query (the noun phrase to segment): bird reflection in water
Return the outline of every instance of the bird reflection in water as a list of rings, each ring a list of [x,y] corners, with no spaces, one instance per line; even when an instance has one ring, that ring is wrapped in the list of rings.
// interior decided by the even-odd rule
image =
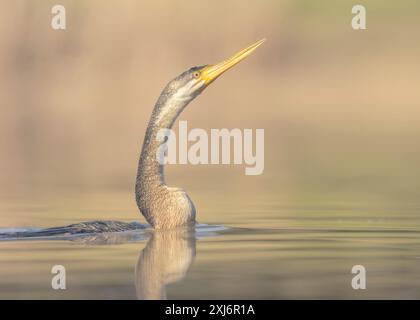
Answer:
[[[167,230],[163,231],[155,230],[151,235],[146,246],[140,254],[136,265],[135,274],[135,282],[137,299],[167,299],[166,285],[181,281],[186,275],[195,258],[196,250],[196,233],[195,228],[179,228],[181,229]]]

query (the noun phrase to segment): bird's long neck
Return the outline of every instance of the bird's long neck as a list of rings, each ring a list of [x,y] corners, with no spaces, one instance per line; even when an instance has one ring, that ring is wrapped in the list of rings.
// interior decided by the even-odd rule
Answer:
[[[157,187],[165,184],[164,175],[164,165],[158,161],[157,152],[164,141],[158,139],[158,134],[161,129],[171,129],[178,116],[191,100],[189,99],[183,99],[176,94],[169,93],[164,89],[155,106],[148,125],[145,136],[139,162],[136,183],[136,193],[155,187]]]

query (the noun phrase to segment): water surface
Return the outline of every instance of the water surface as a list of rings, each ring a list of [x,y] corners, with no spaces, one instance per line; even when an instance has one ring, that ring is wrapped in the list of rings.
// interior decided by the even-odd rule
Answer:
[[[211,195],[195,193],[196,202],[203,208],[198,214],[198,220],[217,227],[199,226],[194,230],[186,230],[156,233],[149,229],[116,234],[93,235],[63,239],[27,239],[23,241],[0,241],[0,298],[75,299],[165,299],[227,299],[362,298],[420,298],[420,218],[414,201],[404,206],[384,202],[358,205],[289,200],[269,195],[239,198],[223,198],[216,189]],[[100,218],[130,221],[137,218],[137,213],[130,200],[131,194],[120,192],[88,195],[76,192],[53,202],[40,196],[30,204],[13,198],[3,198],[1,211],[10,218],[4,227],[53,226]],[[56,291],[51,288],[51,267],[58,264],[65,265],[67,273],[67,290]],[[353,290],[351,286],[353,265],[363,265],[367,271],[367,290]]]

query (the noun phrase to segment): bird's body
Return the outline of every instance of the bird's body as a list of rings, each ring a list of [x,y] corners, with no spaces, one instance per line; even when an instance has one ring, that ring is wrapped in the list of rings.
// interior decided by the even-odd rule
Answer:
[[[156,137],[161,129],[171,129],[176,119],[191,100],[184,99],[180,96],[177,96],[177,82],[182,80],[189,75],[185,72],[167,85],[160,96],[155,106],[147,128],[139,162],[136,183],[136,202],[141,212],[149,223],[154,227],[158,229],[170,229],[177,226],[195,224],[195,208],[193,203],[185,191],[181,189],[177,188],[168,187],[165,182],[164,175],[164,166],[157,159],[157,153],[162,142]]]
[[[183,226],[190,226],[195,224],[196,210],[192,201],[186,192],[182,189],[167,186],[164,177],[164,165],[160,163],[158,153],[159,148],[164,141],[158,137],[160,130],[169,130],[185,107],[211,83],[227,70],[246,57],[262,43],[264,39],[237,53],[229,59],[218,64],[191,68],[169,82],[162,92],[153,110],[146,132],[138,167],[135,191],[138,208],[150,225],[156,229],[172,229]],[[33,237],[65,237],[78,236],[86,234],[99,234],[138,230],[148,227],[138,222],[100,221],[95,220],[59,227],[40,229],[0,230],[0,240],[21,239]]]
[[[158,151],[163,142],[158,136],[160,130],[169,130],[185,107],[211,83],[224,72],[246,57],[265,40],[262,40],[243,50],[231,58],[219,64],[192,68],[184,72],[169,83],[162,92],[153,110],[146,132],[138,167],[135,192],[136,192],[136,201],[139,209],[147,221],[156,229],[170,229],[182,226],[195,224],[196,210],[192,201],[188,195],[183,189],[170,187],[166,185],[164,177],[164,165],[158,161]]]

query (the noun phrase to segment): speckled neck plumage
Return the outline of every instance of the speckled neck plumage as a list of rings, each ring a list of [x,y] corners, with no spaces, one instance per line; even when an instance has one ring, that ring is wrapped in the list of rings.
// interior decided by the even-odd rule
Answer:
[[[178,116],[193,98],[189,99],[180,99],[175,91],[174,93],[168,85],[163,91],[155,106],[147,128],[138,166],[136,185],[136,198],[137,204],[142,214],[151,225],[157,229],[168,229],[182,225],[186,225],[195,223],[195,209],[193,203],[185,192],[181,189],[168,187],[165,182],[164,173],[164,166],[159,163],[156,155],[159,148],[163,142],[157,140],[157,135],[160,129],[171,129]]]
[[[155,105],[146,131],[139,163],[137,177],[137,184],[142,185],[146,180],[154,184],[165,184],[164,175],[164,166],[157,161],[156,153],[162,142],[157,140],[157,135],[160,129],[171,129],[178,116],[190,101],[181,100],[177,100],[170,92],[167,88],[165,88]]]

